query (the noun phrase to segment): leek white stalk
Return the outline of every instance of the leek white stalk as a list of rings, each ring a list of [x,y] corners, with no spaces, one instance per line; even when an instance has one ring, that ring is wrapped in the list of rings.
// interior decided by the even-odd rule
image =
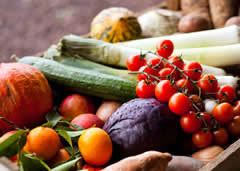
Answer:
[[[66,35],[68,36],[64,36],[59,45],[59,49],[61,53],[61,55],[67,56],[78,57],[83,57],[93,61],[109,65],[121,67],[125,67],[126,69],[126,63],[127,59],[130,55],[134,55],[142,53],[147,53],[147,51],[142,50],[138,49],[125,47],[114,44],[109,43],[98,40],[84,38],[74,35]],[[223,69],[207,66],[202,65],[204,74],[205,73],[217,75],[224,75],[226,74],[224,70]],[[150,54],[147,56],[151,57],[155,55],[154,54]]]
[[[189,33],[172,35],[170,36],[166,36],[151,38],[140,39],[136,40],[119,43],[118,44],[122,46],[130,47],[140,49],[152,51],[155,51],[156,45],[159,41],[168,39],[173,41],[175,49],[194,48],[206,47],[213,46],[220,46],[232,44],[240,43],[240,29],[237,25],[233,25],[231,26],[218,29],[202,31],[198,32]]]
[[[236,64],[240,64],[240,43],[236,44],[223,46],[209,47],[198,48],[184,49],[178,49],[174,50],[173,55],[182,55],[182,58],[189,61],[197,61],[202,64],[219,67],[231,65]]]
[[[218,79],[218,84],[219,86],[224,85],[228,85],[234,88],[235,89],[238,87],[239,77],[229,76],[229,75],[227,76],[216,76],[217,81]]]

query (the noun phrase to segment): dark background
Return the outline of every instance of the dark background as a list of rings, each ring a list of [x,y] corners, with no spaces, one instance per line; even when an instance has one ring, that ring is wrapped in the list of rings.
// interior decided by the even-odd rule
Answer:
[[[57,42],[63,35],[71,33],[77,34],[79,35],[88,33],[91,21],[95,15],[103,9],[110,7],[126,7],[135,12],[137,12],[158,4],[164,0],[0,0],[0,62],[10,61],[10,56],[14,54],[20,57],[28,55],[32,55],[45,50],[52,44]]]

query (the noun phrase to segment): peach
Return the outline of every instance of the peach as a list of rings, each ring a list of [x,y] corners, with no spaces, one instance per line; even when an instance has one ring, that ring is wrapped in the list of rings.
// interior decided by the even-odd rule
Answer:
[[[80,114],[87,113],[94,113],[95,111],[95,107],[91,101],[88,97],[77,94],[73,94],[71,95],[66,97],[63,101],[60,106],[60,113],[64,118],[68,119],[72,119]]]
[[[85,129],[87,129],[95,125],[96,127],[101,128],[102,128],[102,127],[104,124],[105,123],[94,114],[89,113],[87,114],[83,114],[79,115],[73,119],[71,123],[79,126]]]

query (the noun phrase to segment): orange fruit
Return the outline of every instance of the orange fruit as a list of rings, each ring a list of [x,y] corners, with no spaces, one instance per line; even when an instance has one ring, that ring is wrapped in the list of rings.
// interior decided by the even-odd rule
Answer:
[[[61,145],[60,139],[58,135],[53,129],[46,127],[37,127],[33,129],[32,129],[28,135],[27,137],[27,141],[26,150],[32,153],[35,153],[37,157],[39,157],[43,159],[44,160],[49,160],[54,157],[60,148],[60,143]]]
[[[57,153],[54,158],[50,160],[49,164],[52,168],[53,167],[59,163],[62,162],[66,161],[72,156],[67,152],[68,151],[63,148],[61,148]]]
[[[84,160],[89,164],[95,166],[101,166],[105,164],[111,159],[112,153],[112,143],[110,137],[103,129],[97,128],[90,128],[86,130],[85,130],[81,136],[79,138],[78,142],[78,146]]]

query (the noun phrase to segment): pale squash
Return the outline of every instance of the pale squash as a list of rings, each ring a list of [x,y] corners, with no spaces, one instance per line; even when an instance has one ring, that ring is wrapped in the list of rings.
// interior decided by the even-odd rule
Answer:
[[[136,17],[133,12],[125,8],[109,8],[100,12],[93,20],[91,24],[91,27],[90,36],[95,39],[102,40],[108,42],[114,43],[119,42],[130,40],[137,39],[141,37],[141,28],[139,23],[138,22]]]

